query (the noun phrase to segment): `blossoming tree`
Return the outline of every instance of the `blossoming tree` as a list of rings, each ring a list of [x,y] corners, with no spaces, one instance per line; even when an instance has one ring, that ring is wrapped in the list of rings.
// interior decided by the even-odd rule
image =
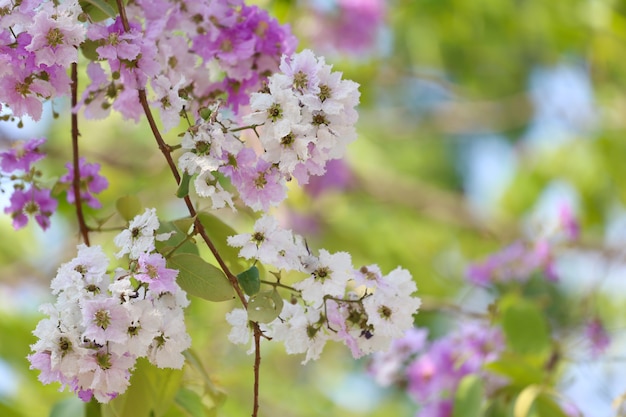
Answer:
[[[395,387],[413,400],[419,417],[438,416],[574,416],[583,414],[560,389],[570,341],[582,338],[589,357],[600,358],[611,342],[603,320],[585,296],[582,311],[565,304],[572,301],[559,285],[565,275],[561,263],[571,249],[584,248],[575,204],[561,203],[551,217],[526,233],[503,232],[492,255],[473,246],[463,263],[436,259],[427,246],[441,238],[425,238],[416,246],[412,227],[385,229],[417,216],[367,214],[353,222],[361,237],[390,259],[377,259],[341,246],[342,238],[329,239],[325,248],[305,232],[316,228],[285,208],[295,196],[329,214],[339,209],[322,198],[329,188],[361,187],[369,197],[396,201],[417,211],[445,224],[474,229],[482,236],[496,234],[449,198],[426,187],[405,189],[401,177],[386,184],[376,162],[357,180],[343,160],[358,136],[356,127],[362,88],[331,64],[339,51],[361,59],[371,51],[386,15],[382,0],[337,0],[331,12],[313,1],[287,5],[302,12],[292,17],[314,48],[300,47],[289,25],[282,24],[263,8],[241,0],[0,0],[0,103],[3,122],[40,121],[52,112],[66,132],[51,139],[36,136],[0,151],[0,177],[7,202],[4,211],[16,230],[28,226],[50,232],[60,210],[72,211],[73,255],[56,263],[50,278],[51,301],[41,304],[27,363],[40,382],[68,391],[80,400],[57,403],[52,416],[200,416],[218,412],[224,394],[204,367],[188,323],[205,320],[193,306],[219,303],[227,342],[244,346],[248,354],[249,408],[253,416],[262,415],[262,352],[280,344],[303,365],[322,358],[327,345],[344,345],[347,356],[360,360],[376,384]],[[84,127],[95,120],[120,126],[112,145],[121,149],[134,139],[125,130],[127,126],[146,126],[145,149],[130,158],[150,160],[128,178],[104,175],[120,158],[115,149],[97,158],[84,151],[99,131]],[[440,80],[429,87],[438,104],[426,114],[434,126],[452,135],[473,128],[453,123],[469,119],[449,101],[450,87]],[[408,246],[412,257],[426,257],[422,265],[440,263],[458,279],[449,288],[418,270],[390,264]],[[177,210],[145,206],[139,196],[122,191],[125,181],[175,197]],[[421,294],[441,292],[479,294],[478,306],[416,294],[418,282]],[[380,107],[364,123],[384,125]],[[102,204],[103,191],[119,194]],[[71,149],[69,162],[60,157],[63,148]],[[475,112],[473,118],[484,122],[486,115]],[[199,375],[201,389],[188,375]],[[453,317],[446,327],[436,320]],[[387,240],[377,237],[385,231],[393,235]],[[407,152],[411,164],[420,157]],[[378,126],[385,135],[392,129]],[[342,219],[349,226],[351,213]],[[401,142],[392,143],[402,153]]]

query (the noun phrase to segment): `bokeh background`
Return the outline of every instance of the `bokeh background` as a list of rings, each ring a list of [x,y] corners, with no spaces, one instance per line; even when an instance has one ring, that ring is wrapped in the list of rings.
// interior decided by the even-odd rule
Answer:
[[[560,292],[582,302],[563,304],[564,314],[598,316],[605,321],[613,342],[601,359],[589,361],[582,334],[567,339],[568,352],[559,387],[589,417],[619,415],[611,403],[626,391],[623,348],[626,221],[623,210],[626,199],[626,63],[626,2],[619,0],[388,0],[275,0],[255,1],[291,27],[300,40],[299,50],[309,47],[361,85],[359,140],[350,145],[347,160],[333,164],[328,176],[303,189],[295,187],[277,214],[286,225],[306,235],[309,247],[351,252],[355,265],[379,264],[386,273],[400,265],[410,270],[426,303],[415,324],[429,328],[432,339],[445,333],[459,317],[438,307],[450,304],[485,310],[490,296],[468,285],[465,274],[468,264],[524,236],[534,225],[552,219],[560,206],[567,203],[579,220],[583,238],[557,259]],[[78,235],[72,208],[62,200],[51,229],[43,233],[32,225],[15,233],[8,216],[0,216],[0,416],[47,417],[56,402],[71,397],[54,386],[41,386],[25,358],[34,339],[31,333],[40,317],[38,305],[52,299],[47,288],[59,265],[74,256]],[[321,360],[301,366],[302,358],[287,356],[281,346],[264,343],[261,377],[261,415],[290,416],[415,416],[419,407],[400,389],[379,387],[366,373],[368,358],[355,361],[342,346],[327,346]],[[99,162],[111,185],[100,197],[105,209],[87,212],[93,222],[113,214],[116,198],[126,194],[137,195],[146,207],[156,207],[162,218],[184,217],[184,205],[174,196],[175,186],[145,125],[136,125],[115,116],[105,121],[80,121],[82,153],[92,162]],[[225,393],[205,400],[219,403],[212,415],[248,416],[252,400],[252,358],[245,347],[230,345],[224,315],[233,305],[207,303],[195,298],[187,313],[189,332],[216,389]],[[66,171],[57,161],[70,160],[68,102],[59,101],[48,107],[42,122],[18,128],[15,123],[0,123],[0,137],[3,147],[15,140],[47,135],[49,157],[40,164],[51,183]],[[223,219],[237,229],[247,228],[253,219],[222,212]],[[111,250],[111,233],[94,236],[96,242]],[[190,384],[199,376],[189,373]],[[1,194],[2,207],[9,205]]]

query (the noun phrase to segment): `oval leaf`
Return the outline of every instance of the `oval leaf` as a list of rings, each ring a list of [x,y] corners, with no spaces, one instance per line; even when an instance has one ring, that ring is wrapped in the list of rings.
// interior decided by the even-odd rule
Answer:
[[[249,320],[262,323],[268,323],[276,319],[282,310],[283,305],[283,301],[279,294],[275,291],[266,291],[258,294],[250,299],[247,309]]]
[[[247,265],[242,262],[241,258],[239,258],[239,248],[235,248],[227,244],[227,238],[238,233],[230,226],[217,217],[209,213],[201,212],[198,215],[198,219],[204,227],[207,234],[228,266],[232,270],[243,270]]]
[[[237,275],[237,278],[239,283],[247,295],[252,296],[256,294],[260,291],[260,280],[259,271],[257,267],[253,265],[252,267],[245,271]]]
[[[116,208],[121,217],[127,221],[131,221],[134,217],[142,212],[143,208],[139,198],[133,195],[127,195],[119,198],[116,202]]]
[[[210,301],[224,301],[234,299],[234,291],[229,281],[221,270],[205,261],[197,255],[186,253],[173,254],[169,259],[167,263],[170,268],[177,269],[179,273],[177,281],[181,288],[185,290],[188,294]]]
[[[514,417],[527,417],[529,414],[535,401],[541,392],[541,387],[537,385],[530,385],[520,392],[515,402],[514,411]]]
[[[482,402],[484,393],[484,389],[482,381],[477,375],[467,375],[460,381],[454,398],[453,413],[453,417],[480,417],[481,415]]]
[[[528,301],[521,299],[515,299],[508,303],[503,310],[502,320],[502,324],[507,343],[515,352],[522,354],[538,354],[547,353],[550,347],[550,335],[548,325],[545,317],[536,305]]]

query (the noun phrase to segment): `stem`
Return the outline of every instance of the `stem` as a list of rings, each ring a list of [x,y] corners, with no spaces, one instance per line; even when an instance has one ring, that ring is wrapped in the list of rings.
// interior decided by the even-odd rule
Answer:
[[[80,182],[79,159],[78,139],[79,135],[78,126],[78,119],[77,112],[74,110],[78,101],[78,84],[77,63],[72,63],[71,68],[71,103],[72,107],[71,122],[72,150],[73,158],[73,165],[74,175],[72,183],[75,200],[76,213],[79,225],[80,233],[85,244],[88,246],[90,245],[89,238],[89,229],[86,225],[82,209],[82,200],[80,194]]]
[[[258,413],[259,405],[259,392],[260,370],[261,357],[260,348],[260,340],[262,333],[257,322],[253,322],[254,338],[255,350],[254,373],[254,401],[253,408],[252,417],[257,417]]]
[[[299,294],[302,292],[301,291],[287,285],[283,284],[279,282],[275,282],[264,280],[260,280],[261,283],[272,286],[275,288],[278,287],[283,288],[295,293]]]

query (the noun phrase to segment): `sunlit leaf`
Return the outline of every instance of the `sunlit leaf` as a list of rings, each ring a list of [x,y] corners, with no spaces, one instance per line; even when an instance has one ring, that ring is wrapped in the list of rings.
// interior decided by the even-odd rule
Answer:
[[[49,417],[81,417],[85,416],[86,412],[85,407],[85,403],[76,397],[71,397],[60,401],[53,405]],[[85,417],[91,417],[90,415]]]
[[[514,412],[514,417],[528,417],[535,401],[541,392],[542,388],[537,385],[530,385],[520,392],[520,393],[515,401]]]
[[[518,298],[504,304],[502,308],[502,324],[507,343],[513,350],[521,354],[542,354],[548,352],[550,345],[550,335],[548,325],[545,317],[539,308],[534,304],[525,300]]]
[[[168,267],[179,270],[179,274],[177,278],[178,284],[189,294],[210,301],[224,301],[234,299],[234,291],[229,281],[221,270],[205,261],[196,255],[185,253],[176,253],[167,260]]]
[[[454,398],[453,417],[478,417],[482,416],[481,410],[484,392],[483,381],[476,375],[471,374],[464,377],[459,384]]]

